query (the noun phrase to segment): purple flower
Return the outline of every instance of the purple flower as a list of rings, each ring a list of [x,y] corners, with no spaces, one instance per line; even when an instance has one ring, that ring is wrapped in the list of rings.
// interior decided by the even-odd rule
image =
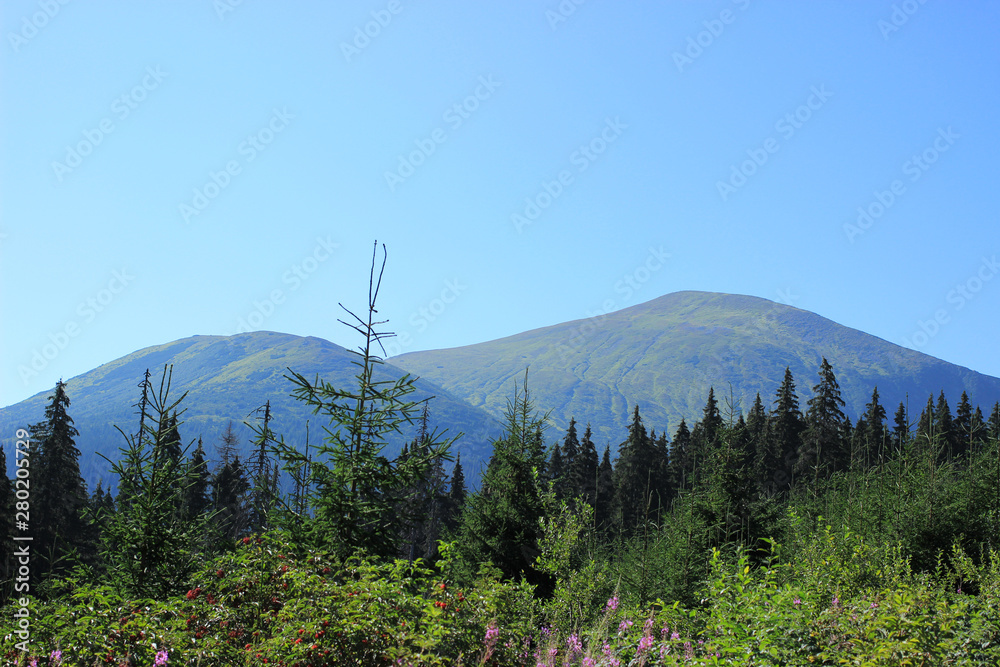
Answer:
[[[628,619],[624,619],[620,624],[618,629],[620,633],[627,631],[633,624],[633,621]]]
[[[607,608],[613,611],[618,609],[619,598],[616,596],[614,596],[607,601]]]
[[[797,607],[801,605],[802,604],[802,600],[800,598],[796,597],[793,601],[793,604]]]
[[[50,653],[49,659],[51,665],[58,665],[61,663],[62,655],[60,650],[55,650]]]
[[[637,654],[642,654],[649,650],[652,646],[654,642],[653,638],[649,635],[644,635],[640,640],[637,647]]]
[[[680,637],[679,633],[675,631],[671,635],[671,640],[678,640],[681,638]]]
[[[168,664],[168,652],[164,650],[157,653],[155,659],[154,663],[154,667],[162,667]]]
[[[570,635],[567,639],[567,646],[570,653],[570,658],[574,655],[583,651],[582,643],[580,639],[576,633]]]

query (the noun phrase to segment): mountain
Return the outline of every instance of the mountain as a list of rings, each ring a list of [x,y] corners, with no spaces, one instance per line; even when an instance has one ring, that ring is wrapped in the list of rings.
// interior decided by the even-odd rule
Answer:
[[[393,364],[434,382],[474,405],[498,416],[506,404],[515,380],[520,381],[529,367],[528,385],[537,407],[552,411],[549,439],[560,438],[571,417],[593,426],[596,445],[617,444],[625,438],[631,407],[638,403],[645,425],[672,436],[682,416],[690,423],[700,419],[710,386],[714,388],[724,415],[730,392],[737,405],[748,411],[757,392],[769,409],[788,366],[794,377],[804,412],[823,357],[829,360],[839,381],[848,414],[857,418],[877,385],[881,402],[891,416],[901,400],[908,404],[911,420],[916,420],[929,395],[944,391],[953,411],[963,390],[986,411],[1000,398],[1000,380],[888,342],[806,311],[752,296],[687,291],[670,294],[645,303],[589,319],[563,323],[480,344],[449,349],[406,353],[390,359]]]
[[[289,395],[294,386],[285,377],[288,367],[312,380],[316,375],[338,387],[354,387],[357,355],[324,339],[269,332],[257,332],[227,336],[195,336],[138,351],[66,381],[70,413],[80,434],[75,441],[81,452],[81,471],[92,491],[99,478],[112,483],[108,464],[98,453],[114,460],[125,439],[114,427],[133,434],[139,426],[135,408],[144,371],[149,368],[154,389],[159,389],[165,363],[174,365],[170,396],[176,399],[186,392],[179,431],[185,444],[202,437],[208,458],[215,459],[216,446],[230,419],[242,443],[241,458],[246,456],[253,433],[242,422],[255,420],[252,413],[269,399],[272,411],[271,430],[300,447],[305,442],[307,419],[311,444],[319,443],[329,422],[309,410],[307,406]],[[467,474],[475,472],[489,458],[491,439],[499,433],[499,425],[484,411],[474,408],[432,383],[420,378],[411,397],[417,401],[431,396],[429,425],[448,429],[449,436],[465,432],[457,445]],[[0,433],[10,469],[13,462],[13,442],[16,429],[42,420],[51,390],[0,410]],[[376,373],[375,380],[396,379],[405,372],[386,363]],[[400,436],[386,452],[395,456],[404,441],[413,438],[417,426]]]

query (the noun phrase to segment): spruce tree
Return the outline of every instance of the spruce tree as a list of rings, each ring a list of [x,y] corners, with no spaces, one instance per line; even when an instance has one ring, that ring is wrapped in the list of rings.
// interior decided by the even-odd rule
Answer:
[[[626,534],[632,533],[637,527],[656,518],[660,504],[659,489],[657,483],[656,473],[658,465],[655,448],[643,424],[636,404],[626,439],[619,447],[619,457],[615,470],[616,512],[622,531]]]
[[[990,418],[986,425],[988,438],[995,441],[1000,440],[1000,400],[994,404],[994,405],[991,411]]]
[[[544,515],[545,484],[539,470],[544,461],[536,433],[545,419],[536,414],[528,391],[526,377],[523,392],[515,385],[513,400],[509,399],[505,414],[503,434],[493,443],[493,453],[483,477],[480,490],[467,498],[460,531],[459,547],[468,563],[492,562],[508,579],[538,580],[538,573],[534,564],[540,532],[540,521]]]
[[[600,462],[595,446],[592,440],[592,432],[589,422],[579,446],[579,450],[570,472],[571,479],[575,480],[575,493],[593,508],[596,503],[596,496],[598,469]]]
[[[38,571],[45,574],[63,571],[72,565],[71,560],[82,551],[91,551],[94,545],[87,543],[83,514],[89,503],[89,495],[79,469],[80,452],[75,445],[75,437],[79,435],[68,412],[70,400],[66,393],[65,385],[60,379],[45,411],[45,420],[33,429],[40,440],[37,444],[40,451],[33,463],[31,514],[38,533],[33,546],[41,558]]]
[[[953,424],[955,449],[954,453],[956,457],[965,457],[972,449],[972,444],[975,439],[975,435],[973,427],[973,411],[967,394],[964,390],[961,395],[959,403],[957,407]]]
[[[941,390],[934,412],[934,420],[938,434],[942,438],[944,449],[941,456],[948,461],[960,453],[959,438],[955,423],[943,390]]]
[[[466,489],[464,472],[462,467],[459,453],[456,457],[456,461],[454,466],[450,483],[449,494],[458,509],[464,505],[467,493]]]
[[[230,543],[235,539],[245,535],[249,526],[249,502],[248,493],[251,486],[238,454],[227,463],[221,465],[214,475],[212,481],[212,504],[214,520],[213,524],[220,539]]]
[[[795,482],[795,464],[805,426],[796,393],[794,380],[790,369],[786,367],[784,378],[777,391],[771,414],[769,418],[770,433],[775,442],[770,446],[780,453],[780,467],[771,474],[780,489],[788,489]]]
[[[196,448],[190,458],[187,469],[190,471],[191,481],[184,494],[184,515],[189,521],[209,512],[211,506],[210,489],[211,476],[208,467],[201,437],[199,437]]]
[[[614,502],[615,498],[614,469],[610,457],[610,444],[605,449],[598,470],[596,487],[595,510],[595,524],[600,534],[607,538],[612,534],[614,527]]]
[[[866,406],[864,415],[859,420],[856,436],[854,440],[860,444],[860,451],[856,452],[862,461],[855,462],[852,455],[852,465],[859,463],[861,468],[868,468],[886,457],[884,449],[889,439],[888,429],[885,425],[886,412],[879,400],[878,387],[874,387],[870,401]]]
[[[670,455],[670,479],[671,487],[677,492],[691,489],[693,481],[694,465],[694,459],[692,450],[691,434],[683,417],[673,438],[673,443]]]
[[[562,459],[563,473],[562,478],[557,487],[557,497],[576,499],[581,493],[582,480],[578,476],[579,471],[577,460],[580,454],[580,443],[578,438],[575,420],[572,416],[562,443]]]
[[[906,448],[910,434],[910,427],[906,408],[903,401],[901,401],[894,415],[893,423],[892,440],[893,445],[897,451],[902,451]]]
[[[841,396],[840,389],[831,366],[824,357],[819,371],[820,381],[813,388],[814,396],[808,402],[808,409],[806,415],[806,429],[796,465],[796,474],[810,474],[815,482],[846,466],[847,453],[845,445],[845,432],[847,421],[843,408],[845,404]]]

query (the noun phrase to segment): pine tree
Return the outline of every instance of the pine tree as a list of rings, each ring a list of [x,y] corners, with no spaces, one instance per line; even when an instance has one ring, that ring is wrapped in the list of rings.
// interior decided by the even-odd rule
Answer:
[[[184,495],[184,514],[187,520],[192,520],[208,512],[212,504],[209,491],[211,477],[205,457],[205,454],[201,437],[199,437],[196,448],[190,458],[188,466],[192,480]]]
[[[989,420],[987,424],[987,437],[991,440],[995,441],[1000,440],[1000,401],[998,401],[993,406]]]
[[[906,408],[903,401],[901,401],[895,413],[893,421],[892,442],[897,451],[903,451],[906,447],[908,443],[910,434],[910,427]]]
[[[783,381],[776,393],[776,397],[769,420],[770,433],[775,442],[770,446],[780,453],[781,466],[771,474],[780,491],[789,488],[795,481],[795,465],[798,452],[801,446],[801,439],[805,426],[800,410],[793,377],[790,369],[786,367]]]
[[[811,474],[814,481],[827,477],[833,472],[845,467],[847,455],[844,439],[847,419],[842,409],[845,404],[841,396],[839,386],[828,361],[823,357],[820,372],[820,382],[813,387],[814,397],[808,401],[808,409],[806,415],[806,429],[796,465],[796,474]]]
[[[119,460],[111,463],[118,480],[119,498],[126,498],[106,524],[104,556],[109,566],[112,580],[129,594],[139,597],[163,597],[178,592],[197,566],[197,540],[204,530],[205,518],[191,520],[182,514],[182,500],[192,480],[183,459],[184,451],[175,457],[171,447],[178,442],[176,410],[186,394],[171,403],[169,396],[173,368],[165,367],[159,390],[155,393],[143,388],[141,423],[139,435],[127,435],[119,429],[126,443],[120,450]],[[173,419],[165,417],[173,412]]]
[[[693,483],[694,459],[692,450],[691,434],[683,417],[673,438],[673,444],[670,456],[670,485],[677,492],[690,489]]]
[[[373,248],[366,316],[362,318],[340,305],[353,319],[353,323],[340,321],[361,335],[364,343],[354,352],[357,371],[353,388],[339,388],[317,377],[312,381],[292,370],[286,377],[294,384],[293,396],[330,420],[323,444],[317,447],[310,467],[310,483],[315,490],[315,517],[290,527],[300,531],[296,538],[332,550],[344,558],[360,549],[375,558],[391,558],[397,553],[399,532],[406,523],[416,520],[418,508],[399,508],[398,499],[403,492],[428,476],[439,458],[450,460],[449,449],[454,440],[432,432],[415,456],[412,450],[404,465],[395,465],[384,453],[389,438],[414,422],[422,403],[407,398],[415,391],[416,378],[407,374],[395,380],[375,380],[384,361],[377,353],[391,333],[379,329],[386,321],[375,321],[377,301],[387,258],[384,245],[379,275],[375,277],[378,249],[377,242]],[[280,438],[273,446],[288,467],[300,466],[307,460],[303,453]]]
[[[563,473],[561,481],[556,488],[558,498],[577,498],[582,492],[583,481],[579,476],[578,458],[580,454],[580,443],[578,438],[575,420],[572,416],[562,443],[562,459]]]
[[[963,390],[957,407],[953,424],[954,432],[954,442],[955,448],[954,455],[957,457],[965,457],[972,449],[972,444],[975,439],[975,434],[973,428],[973,411],[967,393]]]
[[[467,498],[460,531],[459,547],[468,563],[492,562],[508,579],[524,578],[538,580],[534,564],[540,532],[540,521],[544,515],[545,484],[539,470],[545,460],[538,444],[537,432],[545,418],[536,414],[527,387],[527,376],[523,392],[515,385],[514,396],[507,404],[503,433],[493,444],[493,453],[483,477],[480,490]]]
[[[596,485],[594,521],[598,531],[605,537],[609,537],[613,531],[614,523],[614,502],[615,498],[614,469],[610,457],[610,444],[605,449],[598,470]]]
[[[860,467],[867,468],[885,458],[885,446],[889,439],[888,429],[885,425],[886,411],[879,401],[878,388],[874,387],[870,402],[866,406],[865,414],[859,421],[855,441],[860,444]],[[856,463],[852,455],[852,466]]]
[[[460,458],[460,453],[457,456],[450,483],[449,494],[457,509],[461,509],[465,502],[467,494],[465,483],[465,477]]]
[[[220,538],[228,542],[245,535],[249,526],[249,502],[248,493],[251,487],[238,455],[219,467],[212,478],[212,505],[214,519],[213,523]]]
[[[590,424],[588,423],[579,446],[579,451],[575,458],[571,471],[571,477],[575,482],[576,495],[583,499],[583,501],[592,507],[596,506],[596,496],[598,469],[600,464],[600,460],[593,442]]]
[[[89,503],[89,495],[79,469],[79,453],[74,438],[79,435],[68,412],[70,401],[66,393],[65,385],[60,379],[45,411],[45,420],[34,429],[40,440],[37,444],[40,451],[33,464],[32,484],[33,488],[31,513],[38,530],[34,545],[42,560],[38,570],[44,574],[59,572],[71,566],[74,555],[79,556],[81,551],[91,553],[95,545],[87,542],[83,514]]]
[[[253,412],[260,415],[261,425],[250,425],[255,434],[251,449],[251,457],[248,462],[251,487],[249,526],[251,532],[266,532],[270,526],[270,519],[277,500],[277,485],[274,480],[278,467],[270,455],[270,446],[274,439],[273,432],[270,427],[272,416],[269,399],[264,405]]]
[[[947,460],[951,459],[959,453],[959,440],[957,430],[948,403],[942,390],[939,395],[938,399],[934,412],[934,420],[938,433],[944,444],[943,458]]]
[[[638,406],[635,406],[626,441],[620,445],[619,457],[615,472],[616,512],[622,531],[626,534],[632,533],[640,526],[658,518],[661,506],[665,506],[668,500],[664,495],[659,474],[662,467],[655,444],[648,435],[639,414]]]

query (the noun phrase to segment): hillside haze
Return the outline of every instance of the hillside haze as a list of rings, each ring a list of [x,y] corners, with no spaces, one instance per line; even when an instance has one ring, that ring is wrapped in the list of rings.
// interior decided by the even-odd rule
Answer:
[[[81,471],[92,491],[99,479],[115,484],[108,474],[109,465],[98,453],[115,460],[124,439],[115,426],[130,434],[138,430],[137,404],[144,371],[149,368],[154,390],[159,388],[165,363],[174,365],[170,396],[175,399],[188,392],[180,407],[185,410],[179,430],[185,445],[201,436],[212,467],[216,460],[216,446],[230,419],[240,439],[240,456],[245,459],[253,433],[243,423],[255,421],[254,411],[270,400],[273,431],[300,448],[305,443],[307,419],[309,423],[309,442],[314,446],[322,440],[328,419],[312,414],[308,406],[290,396],[294,385],[284,377],[290,368],[312,381],[316,375],[337,387],[355,388],[358,356],[324,339],[269,332],[257,332],[227,336],[195,336],[138,351],[66,381],[70,413],[80,434],[75,440],[81,452]],[[464,433],[455,450],[461,452],[465,470],[476,473],[489,455],[491,439],[499,433],[499,426],[488,414],[469,405],[430,382],[419,379],[412,400],[430,398],[430,427],[448,428],[448,436]],[[9,468],[13,463],[13,436],[17,428],[42,420],[51,390],[0,410],[0,420]],[[416,432],[416,425],[406,433],[392,439],[386,453],[392,457]],[[387,363],[376,370],[375,380],[396,379],[405,372]]]
[[[699,418],[712,386],[725,416],[729,395],[746,413],[758,392],[769,410],[787,365],[793,373],[803,412],[824,356],[830,361],[839,382],[848,414],[855,418],[862,412],[876,385],[890,418],[901,400],[908,404],[911,421],[917,418],[929,395],[943,390],[953,410],[963,390],[986,411],[1000,398],[1000,380],[891,343],[800,309],[751,296],[688,291],[669,294],[648,302],[600,316],[563,323],[480,344],[440,350],[407,353],[390,359],[394,364],[434,382],[495,416],[501,412],[516,380],[520,382],[529,367],[529,388],[538,408],[552,411],[549,439],[558,438],[572,416],[583,425],[591,422],[598,446],[624,441],[631,408],[638,403],[646,427],[673,434],[682,416],[691,424]]]

